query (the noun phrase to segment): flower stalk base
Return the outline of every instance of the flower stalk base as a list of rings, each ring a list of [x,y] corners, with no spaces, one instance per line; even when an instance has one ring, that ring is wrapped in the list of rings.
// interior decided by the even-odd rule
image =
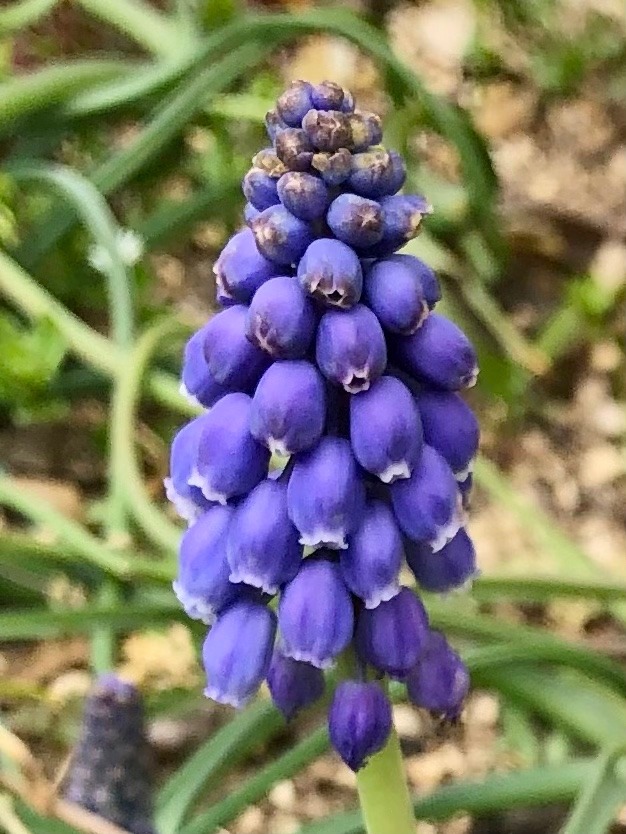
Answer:
[[[385,747],[371,758],[368,764],[357,773],[357,786],[364,823],[367,834],[415,834],[415,821],[403,764],[402,755],[396,730],[393,728]]]

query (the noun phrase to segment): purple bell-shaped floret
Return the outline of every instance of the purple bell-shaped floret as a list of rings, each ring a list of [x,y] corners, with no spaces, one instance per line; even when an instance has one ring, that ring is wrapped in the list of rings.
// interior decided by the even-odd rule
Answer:
[[[283,205],[277,205],[266,209],[250,221],[250,226],[259,251],[268,259],[276,264],[283,266],[295,263],[299,260],[313,239],[313,233],[310,226],[290,213]]]
[[[346,680],[338,684],[331,703],[328,722],[330,739],[334,748],[348,767],[355,772],[359,771],[367,762],[370,757],[385,746],[392,729],[392,715],[391,704],[379,684]]]
[[[231,389],[215,381],[209,369],[204,353],[204,346],[208,324],[192,335],[185,345],[180,389],[182,394],[193,404],[209,408]]]
[[[343,549],[347,547],[346,538],[356,529],[362,518],[365,498],[365,489],[348,441],[338,437],[323,437],[315,448],[298,456],[288,484],[288,507],[290,517],[300,532],[300,543],[306,546],[316,548],[325,546],[334,549]]]
[[[381,240],[383,233],[383,213],[380,203],[355,194],[343,193],[334,199],[329,208],[327,215],[327,222],[331,230],[339,240],[352,247],[365,249],[376,244]]]
[[[287,484],[274,480],[266,479],[256,486],[235,510],[232,524],[229,529],[226,551],[231,583],[243,583],[260,589],[269,594],[275,594],[280,586],[296,576],[302,557],[302,548],[298,540],[298,532],[289,519],[287,511]]]
[[[392,483],[398,479],[409,478],[420,458],[423,444],[422,430],[419,412],[412,396],[404,384],[394,377],[383,376],[366,391],[350,399],[350,438],[355,457],[362,467],[385,483]]]
[[[304,561],[295,578],[285,586],[280,599],[278,615],[282,651],[287,656],[323,669],[331,666],[336,658],[348,645],[352,637],[354,622],[353,606],[349,592],[342,579],[339,567],[326,559],[311,557]]]
[[[340,551],[340,567],[344,582],[353,593],[364,601],[366,608],[373,608],[395,596],[400,591],[399,578],[403,556],[402,538],[396,521],[388,505],[379,500],[371,500],[366,505],[361,523],[350,538],[347,550]]]
[[[372,609],[363,608],[358,616],[355,637],[357,652],[363,661],[370,664],[380,671],[401,679],[408,674],[419,658],[428,630],[428,620],[424,607],[414,592],[404,586],[396,596]]]
[[[190,484],[190,480],[196,469],[199,444],[207,415],[203,414],[183,426],[176,434],[171,444],[169,477],[164,480],[164,484],[167,498],[171,501],[180,517],[192,523],[207,509],[211,506],[211,502],[206,499],[199,488]]]
[[[235,305],[224,310],[212,317],[204,329],[204,354],[210,374],[216,382],[232,390],[248,391],[252,390],[270,363],[268,355],[246,337],[247,309],[244,305]]]
[[[310,294],[328,306],[333,306],[345,309],[352,307],[360,300],[362,289],[363,279],[360,261],[352,249],[341,241],[328,238],[319,238],[309,245],[298,265],[298,279],[302,287]]]
[[[407,676],[406,683],[408,696],[412,703],[437,715],[443,715],[446,720],[456,720],[461,712],[463,703],[468,693],[470,681],[467,668],[457,653],[451,648],[443,634],[437,631],[431,631],[427,636],[422,652],[416,665]]]
[[[264,605],[257,601],[243,600],[233,604],[220,614],[206,637],[203,648],[203,659],[208,682],[203,694],[213,700],[236,707],[242,707],[256,692],[268,673],[272,655],[276,630],[276,615]]]
[[[448,463],[458,481],[463,482],[470,473],[473,460],[477,452],[480,433],[477,418],[464,400],[456,392],[438,391],[426,388],[416,394],[415,397],[421,418],[425,442],[437,450]]]
[[[321,371],[331,381],[353,394],[368,390],[371,384],[383,374],[387,361],[387,350],[384,334],[376,316],[369,308],[361,304],[357,304],[348,311],[329,310],[321,318],[317,333],[316,346],[316,360]]]
[[[270,278],[279,273],[276,265],[262,255],[257,248],[252,232],[248,229],[243,229],[235,234],[228,242],[222,251],[214,266],[217,288],[217,299],[219,303],[225,306],[235,303],[247,303],[262,284]]]
[[[383,327],[390,332],[409,335],[415,332],[423,323],[429,312],[430,307],[422,281],[416,271],[409,268],[401,261],[396,260],[400,256],[394,255],[387,258],[374,261],[366,271],[364,281],[364,295],[367,303],[375,313]]]
[[[275,359],[298,359],[306,354],[312,342],[317,324],[317,316],[312,301],[293,277],[281,276],[268,280],[254,295],[247,312],[246,331],[247,338]]]
[[[391,495],[394,511],[399,524],[405,535],[414,541],[428,543],[435,552],[440,550],[458,531],[463,521],[458,486],[450,467],[436,450],[425,444],[419,461],[410,478],[395,481],[391,488]]]
[[[221,610],[239,597],[242,590],[229,582],[230,569],[226,556],[227,533],[232,519],[233,511],[230,507],[214,506],[202,515],[185,533],[180,541],[177,579],[173,582],[173,589],[183,608],[190,617],[210,624]]]
[[[321,179],[308,173],[290,171],[282,176],[278,181],[277,190],[280,200],[287,210],[296,217],[304,221],[318,220],[324,216],[330,201],[328,188]]]
[[[314,365],[303,360],[275,362],[261,378],[253,398],[250,419],[250,430],[253,436],[273,453],[285,456],[305,451],[316,445],[323,433],[326,416],[326,393],[323,379]]]
[[[246,494],[267,475],[270,454],[268,450],[254,439],[250,433],[249,428],[252,400],[244,393],[233,393],[225,396],[203,417],[202,430],[199,441],[195,469],[188,480],[192,485],[200,488],[207,499],[222,504],[234,497]]]
[[[317,317],[312,301],[300,286],[296,279],[281,275],[268,281],[256,291],[248,309],[246,324],[246,334],[248,338],[275,359],[299,359],[305,355],[311,345],[317,324]]]
[[[407,562],[421,588],[430,592],[444,593],[463,587],[477,575],[475,548],[470,537],[465,529],[461,528],[452,539],[435,553],[429,545],[406,541],[405,549]]]
[[[291,720],[295,715],[321,698],[325,689],[325,678],[322,669],[302,661],[298,661],[284,655],[280,648],[275,648],[267,679],[267,683],[273,702],[282,713],[286,720]]]
[[[443,390],[454,391],[474,386],[478,373],[477,359],[474,348],[461,329],[451,321],[438,313],[431,313],[420,328],[412,336],[397,336],[392,340],[392,352],[401,368],[423,382]]]
[[[418,279],[422,286],[425,299],[428,305],[431,311],[441,298],[441,288],[435,272],[428,265],[418,258],[412,255],[404,253],[396,253],[385,258],[384,261],[398,265],[401,265]],[[396,280],[401,280],[399,274]]]

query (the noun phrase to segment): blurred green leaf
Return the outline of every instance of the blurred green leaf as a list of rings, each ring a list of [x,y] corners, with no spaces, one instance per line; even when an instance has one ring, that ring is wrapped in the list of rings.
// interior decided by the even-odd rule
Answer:
[[[38,19],[48,13],[57,4],[58,0],[15,0],[11,4],[4,8],[0,9],[0,35],[4,35],[12,31],[20,30],[24,27],[33,25]]]
[[[164,785],[158,796],[156,816],[156,824],[160,834],[176,834],[191,808],[201,794],[210,790],[211,785],[226,767],[231,768],[249,752],[269,739],[283,725],[284,719],[270,701],[258,700],[219,730],[190,757]]]
[[[308,735],[301,741],[265,767],[246,780],[243,785],[206,811],[198,815],[187,825],[182,828],[179,834],[207,834],[222,828],[229,823],[249,806],[258,801],[267,794],[270,788],[279,781],[290,778],[320,756],[327,748],[329,743],[327,727],[323,726]]]
[[[88,88],[98,82],[126,76],[136,71],[136,64],[118,59],[100,59],[93,58],[76,60],[49,66],[30,73],[17,76],[0,83],[0,132],[6,130],[16,118],[23,117],[36,110],[54,106],[69,98],[78,91]]]
[[[155,605],[124,602],[123,604],[104,607],[90,603],[83,608],[59,610],[54,610],[43,607],[20,611],[3,611],[0,615],[0,639],[7,642],[64,637],[74,634],[86,634],[99,627],[105,627],[116,632],[127,632],[152,625],[166,625],[174,620],[188,621],[173,598],[170,605]]]
[[[626,752],[623,748],[616,751],[611,750],[599,756],[588,782],[583,787],[570,817],[562,829],[560,834],[605,834],[611,827],[615,819],[619,807],[623,805],[626,794]]]
[[[573,670],[545,670],[511,665],[505,668],[474,671],[475,684],[495,689],[514,701],[531,708],[548,720],[564,728],[581,741],[605,749],[620,744],[626,744],[626,702],[623,695],[618,695],[589,676]]]
[[[2,359],[0,366],[0,401],[12,406],[26,405],[35,395],[44,391],[57,372],[67,352],[67,343],[53,322],[47,318],[42,318],[31,328],[22,328],[10,314],[0,312],[0,355]]]

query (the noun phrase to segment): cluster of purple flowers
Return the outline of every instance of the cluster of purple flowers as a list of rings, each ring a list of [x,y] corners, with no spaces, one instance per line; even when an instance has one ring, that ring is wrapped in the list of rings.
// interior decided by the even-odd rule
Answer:
[[[475,573],[475,551],[463,525],[479,431],[475,416],[457,392],[475,383],[477,369],[474,349],[459,327],[433,309],[441,295],[435,273],[418,258],[395,252],[416,235],[430,207],[423,197],[398,193],[407,175],[401,156],[383,147],[381,121],[375,114],[356,111],[351,94],[336,84],[296,81],[279,98],[266,120],[272,145],[256,155],[243,183],[247,227],[232,236],[214,266],[221,310],[186,345],[182,378],[184,392],[208,410],[182,428],[173,440],[167,494],[190,525],[182,541],[175,591],[188,614],[211,625],[203,650],[209,698],[242,706],[266,679],[275,703],[288,718],[323,695],[326,670],[349,648],[357,675],[336,685],[329,712],[330,739],[344,760],[355,770],[384,745],[391,728],[391,707],[377,679],[385,675],[404,681],[412,703],[450,718],[458,715],[469,684],[465,666],[441,634],[430,629],[425,609],[415,592],[399,583],[404,558],[423,590],[442,592],[464,585]]]

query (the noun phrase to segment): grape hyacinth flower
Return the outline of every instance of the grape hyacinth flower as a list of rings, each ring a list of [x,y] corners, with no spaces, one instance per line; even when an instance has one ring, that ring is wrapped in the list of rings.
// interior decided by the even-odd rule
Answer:
[[[279,602],[278,617],[283,653],[295,660],[304,661],[322,669],[331,666],[336,658],[348,645],[352,637],[354,622],[353,606],[349,592],[343,581],[338,566],[327,559],[308,557],[294,579],[285,586]]]
[[[363,468],[380,479],[384,483],[392,483],[399,479],[409,478],[420,460],[423,443],[422,426],[417,406],[410,392],[400,380],[389,376],[383,376],[361,395],[350,400],[350,438],[355,457]]]
[[[302,360],[276,362],[269,368],[260,380],[253,398],[250,419],[250,433],[274,454],[289,456],[306,450],[316,445],[322,436],[326,419],[326,399],[324,383],[320,373],[312,363]]]
[[[325,680],[323,670],[308,663],[288,657],[276,647],[267,677],[267,683],[274,703],[282,713],[287,720],[291,720],[295,715],[321,698],[325,690]]]
[[[231,523],[233,512],[233,508],[216,505],[201,516],[185,533],[180,543],[178,577],[172,585],[177,597],[185,611],[191,618],[200,620],[209,625],[220,611],[240,595],[239,589],[229,581],[230,567],[226,557],[226,536]]]
[[[223,309],[193,335],[185,347],[181,390],[205,411],[179,430],[172,443],[167,495],[191,526],[182,538],[175,592],[189,615],[212,623],[202,650],[209,697],[237,707],[249,701],[265,680],[273,701],[287,719],[323,697],[328,667],[336,666],[336,686],[328,713],[330,741],[352,770],[375,768],[397,743],[383,677],[399,679],[415,705],[452,719],[460,713],[468,687],[467,669],[442,635],[432,631],[417,589],[400,584],[406,564],[421,590],[444,593],[464,585],[476,574],[476,554],[464,524],[479,436],[477,420],[460,393],[477,380],[476,353],[461,329],[434,309],[442,296],[437,277],[418,257],[398,250],[418,234],[432,209],[424,196],[402,193],[407,171],[401,155],[384,147],[381,119],[358,109],[350,92],[330,80],[315,85],[299,79],[288,87],[265,118],[270,145],[257,153],[243,183],[245,226],[231,237],[215,265],[218,301]]]
[[[252,342],[276,359],[298,359],[304,357],[308,350],[315,334],[317,316],[312,302],[293,277],[279,276],[269,280],[257,290],[248,308],[246,323],[246,336]]]
[[[462,528],[443,547],[436,552],[428,544],[411,542],[406,542],[406,557],[408,565],[422,589],[426,591],[444,593],[463,587],[477,575],[475,551],[473,544],[466,530]]]
[[[387,351],[384,334],[376,316],[368,307],[359,304],[346,311],[330,310],[323,315],[318,326],[316,345],[316,360],[321,371],[329,380],[342,387],[350,394],[367,391],[372,383],[381,376],[385,369],[387,361]]]
[[[216,262],[213,270],[216,277],[217,293],[217,301],[224,306],[237,302],[248,303],[258,288],[271,277],[280,274],[278,267],[260,253],[256,245],[253,233],[248,229],[244,229],[233,236],[226,245]],[[256,211],[263,211],[260,206],[261,200],[251,204]]]
[[[334,306],[344,309],[352,307],[360,300],[363,281],[361,263],[352,249],[340,241],[333,239],[320,238],[313,242],[307,249],[298,265],[298,279],[302,287],[311,295],[329,306]]]
[[[392,728],[392,715],[390,702],[378,684],[346,680],[339,684],[335,692],[329,711],[329,732],[332,744],[346,764],[356,773],[367,763],[368,758],[381,749],[387,741]]]
[[[282,585],[292,579],[298,571],[302,554],[297,532],[291,523],[287,511],[287,485],[276,480],[266,479],[253,489],[235,510],[229,529],[226,548],[227,561],[230,567],[230,583],[244,583],[274,595]]]
[[[141,697],[136,687],[110,673],[99,678],[85,702],[81,731],[62,785],[62,794],[65,799],[80,806],[132,834],[156,834],[152,823],[153,809],[153,770]]]
[[[436,631],[430,631],[426,639],[424,647],[417,663],[406,678],[407,693],[412,703],[433,713],[452,721],[457,719],[469,688],[469,675],[467,669],[458,655],[449,645],[444,635]]]

